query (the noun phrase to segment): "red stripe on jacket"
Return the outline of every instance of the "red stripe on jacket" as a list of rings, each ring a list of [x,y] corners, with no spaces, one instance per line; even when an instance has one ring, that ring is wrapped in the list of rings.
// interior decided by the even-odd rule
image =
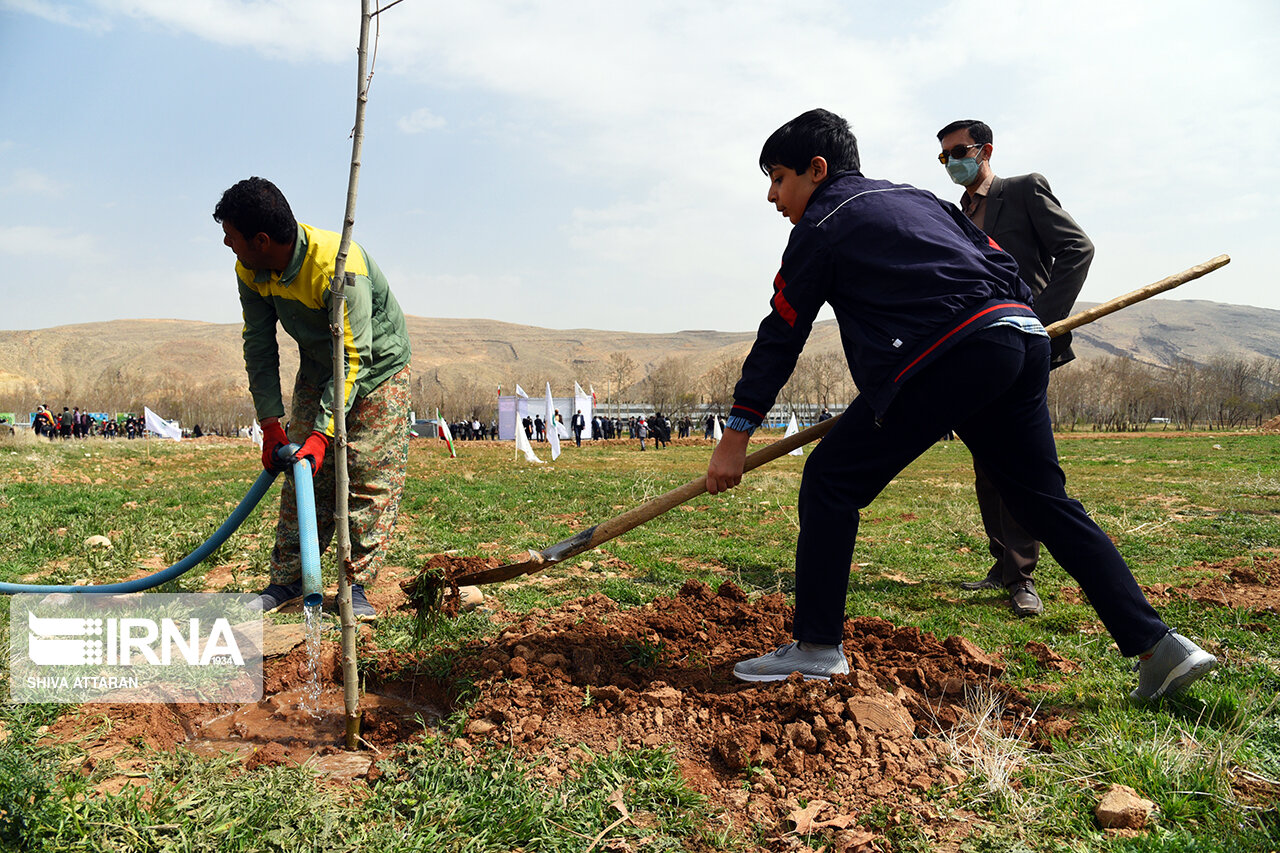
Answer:
[[[796,311],[788,302],[782,292],[786,285],[779,272],[775,277],[773,284],[775,291],[775,295],[772,301],[775,309],[785,322],[794,327],[797,317]]]
[[[763,421],[766,415],[750,407],[736,403],[731,407],[731,411],[734,409],[741,409],[759,417]]]

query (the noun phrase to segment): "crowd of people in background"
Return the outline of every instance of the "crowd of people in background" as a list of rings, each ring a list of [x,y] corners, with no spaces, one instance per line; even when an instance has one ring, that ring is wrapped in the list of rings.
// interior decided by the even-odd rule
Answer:
[[[143,422],[132,414],[122,419],[115,419],[64,406],[60,413],[46,404],[40,404],[31,425],[35,435],[45,437],[51,440],[58,439],[66,440],[93,437],[115,438],[120,437],[131,439],[140,437],[143,432]]]
[[[590,420],[590,434],[583,430],[583,437],[591,440],[638,439],[653,439],[655,446],[665,446],[672,439],[672,429],[676,430],[678,439],[691,437],[694,420],[688,415],[672,420],[657,412],[650,416],[632,416],[625,418],[614,418],[607,415],[594,414]],[[527,438],[532,442],[544,442],[548,440],[547,427],[541,415],[523,417],[521,424]],[[706,437],[712,437],[712,416],[708,415]],[[555,416],[558,421],[563,422],[557,410]],[[496,438],[496,424],[493,424],[493,434]]]
[[[463,420],[449,424],[450,433],[454,440],[479,440],[498,439],[498,426],[496,420],[491,420],[487,423],[476,418],[469,420]]]
[[[135,439],[144,437],[145,423],[143,419],[131,413],[124,413],[113,415],[82,410],[78,407],[62,407],[60,412],[47,404],[39,404],[31,422],[31,428],[34,435],[52,440],[57,439],[67,440],[94,437]],[[217,430],[206,430],[197,424],[189,429],[183,429],[184,437],[199,437],[219,434]],[[249,434],[247,428],[242,432],[246,438]]]
[[[651,439],[655,448],[666,447],[674,436],[681,439],[691,438],[696,423],[693,417],[686,415],[671,419],[656,411],[651,417],[646,415],[613,418],[607,415],[596,414],[591,417],[589,436],[584,428],[581,436],[590,440],[639,439],[643,450],[647,448],[647,441]],[[532,442],[544,442],[548,440],[547,429],[541,414],[523,417],[521,424],[527,438]],[[705,419],[704,438],[713,438],[717,418],[723,430],[724,416],[708,414]],[[561,419],[558,411],[554,417]],[[496,438],[496,423],[493,434]],[[704,423],[700,417],[698,424]]]
[[[112,417],[82,410],[78,407],[63,407],[60,412],[45,403],[38,407],[31,425],[35,434],[52,440],[95,437],[135,439],[143,437],[145,426],[142,419],[131,414]],[[590,431],[582,429],[582,437],[591,440],[640,439],[643,450],[650,438],[654,447],[665,447],[675,431],[675,438],[691,438],[696,421],[688,414],[671,420],[656,411],[652,416],[612,417],[595,413],[590,419]],[[472,418],[448,423],[453,440],[499,440],[498,421]],[[521,424],[529,441],[548,442],[547,427],[541,415],[523,417]],[[713,438],[716,418],[723,429],[724,421],[722,416],[708,414],[696,422],[705,427],[703,438]],[[188,437],[199,437],[218,434],[216,430],[203,430],[199,424],[183,432]],[[239,430],[242,437],[249,437],[249,427]],[[563,418],[557,410],[554,417],[563,426]],[[560,437],[567,437],[568,429],[560,429]]]

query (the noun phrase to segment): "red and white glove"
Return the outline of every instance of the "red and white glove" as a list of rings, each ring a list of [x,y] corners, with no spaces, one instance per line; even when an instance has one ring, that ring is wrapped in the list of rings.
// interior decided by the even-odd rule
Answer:
[[[313,476],[317,473],[323,462],[330,440],[325,434],[318,431],[313,431],[294,456],[294,460],[307,459],[311,464]]]
[[[281,461],[276,456],[277,449],[290,443],[289,439],[278,418],[263,422],[262,464],[265,470],[275,472],[284,471],[288,466],[287,461]]]

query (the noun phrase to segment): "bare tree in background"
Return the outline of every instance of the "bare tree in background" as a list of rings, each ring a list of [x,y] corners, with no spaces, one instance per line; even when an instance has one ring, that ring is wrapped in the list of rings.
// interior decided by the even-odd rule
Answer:
[[[658,411],[669,417],[690,412],[697,398],[695,380],[691,357],[665,357],[650,371],[643,383],[644,392],[647,399]]]
[[[741,375],[741,359],[727,356],[715,364],[702,377],[703,398],[712,410],[717,412],[726,411],[732,402],[734,388]]]
[[[607,362],[606,374],[611,384],[612,401],[615,405],[615,412],[623,397],[625,389],[629,387],[638,369],[636,362],[628,354],[621,352],[614,352],[609,355]]]
[[[1171,404],[1170,415],[1177,425],[1189,430],[1202,418],[1205,413],[1208,398],[1207,377],[1204,371],[1193,362],[1181,358],[1175,361],[1165,379]]]
[[[850,381],[848,368],[842,353],[833,349],[814,354],[811,362],[813,395],[810,401],[825,408],[835,403],[847,403],[849,398],[840,392]]]
[[[1205,367],[1210,398],[1208,407],[1211,419],[1219,430],[1239,427],[1254,417],[1259,404],[1256,398],[1260,365],[1253,361],[1225,356],[1215,356]]]

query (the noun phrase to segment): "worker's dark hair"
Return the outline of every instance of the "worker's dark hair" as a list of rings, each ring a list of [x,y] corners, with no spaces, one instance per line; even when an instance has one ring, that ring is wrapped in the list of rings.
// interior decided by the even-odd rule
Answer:
[[[937,139],[940,141],[949,134],[962,130],[968,131],[975,144],[983,145],[993,143],[993,133],[990,127],[982,121],[971,119],[953,121],[937,132]]]
[[[780,166],[794,170],[798,174],[805,173],[814,157],[821,156],[826,160],[830,174],[848,170],[861,169],[856,138],[846,120],[830,111],[820,108],[806,112],[778,128],[765,142],[760,155],[759,166],[766,175],[772,168]]]
[[[258,177],[252,177],[235,184],[224,192],[212,215],[218,223],[226,222],[248,239],[259,233],[266,233],[274,242],[292,246],[296,239],[297,231],[297,222],[284,195],[271,181]]]

